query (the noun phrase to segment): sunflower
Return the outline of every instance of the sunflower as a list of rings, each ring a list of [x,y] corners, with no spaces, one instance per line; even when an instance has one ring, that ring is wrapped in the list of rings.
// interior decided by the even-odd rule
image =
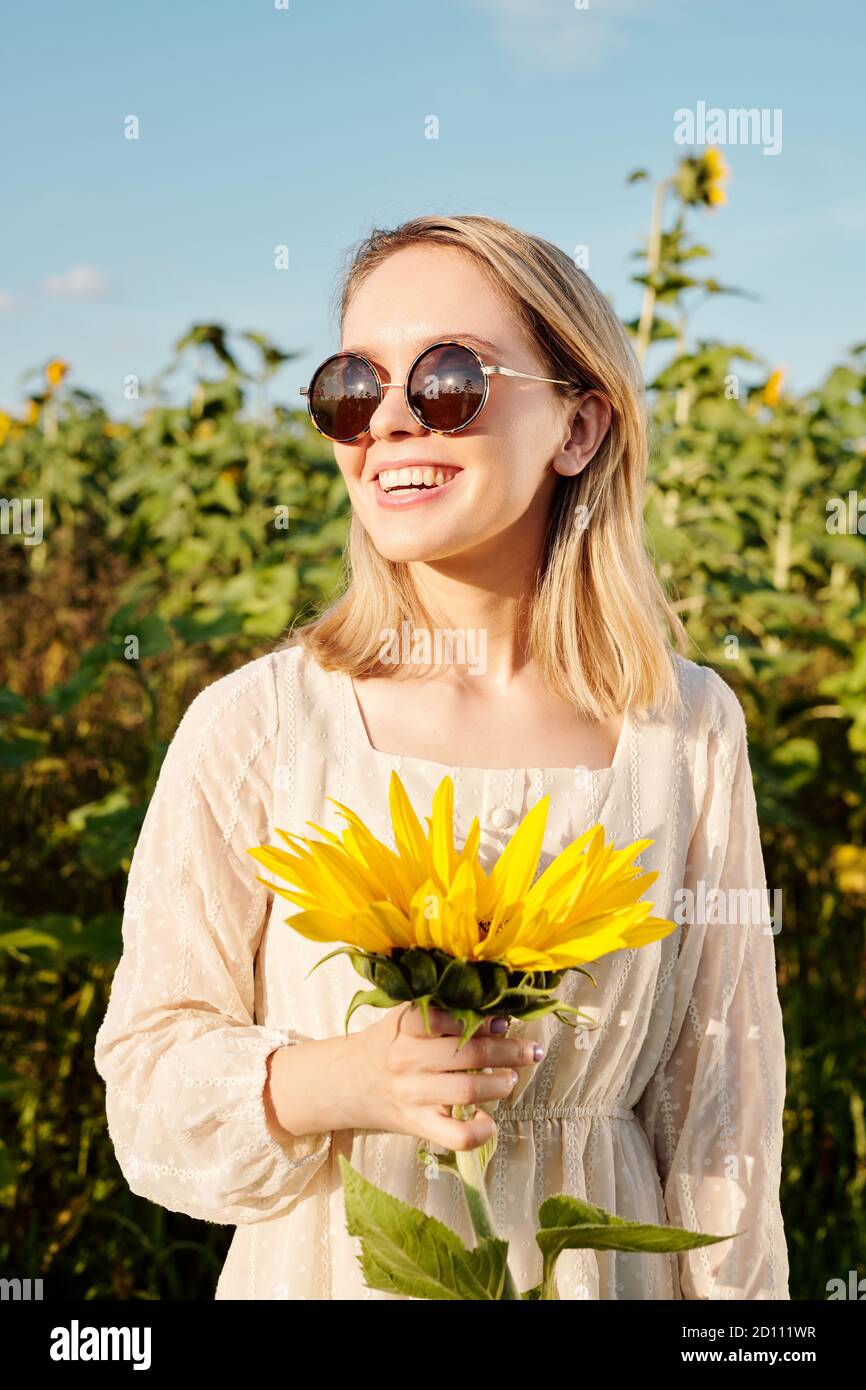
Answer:
[[[711,147],[700,156],[688,156],[680,160],[673,178],[674,185],[680,197],[686,205],[701,205],[712,208],[724,205],[727,201],[727,193],[723,185],[730,175],[729,167],[717,148]]]
[[[45,368],[45,375],[50,390],[54,389],[60,385],[69,369],[68,363],[58,358],[50,361]]]
[[[761,393],[761,402],[769,407],[775,407],[779,404],[782,397],[782,386],[786,373],[784,369],[778,368],[772,371]]]
[[[427,831],[422,827],[398,774],[391,772],[389,803],[396,853],[375,837],[354,810],[329,797],[348,824],[340,835],[307,821],[324,838],[320,841],[278,829],[289,850],[258,845],[247,852],[292,888],[283,888],[259,877],[260,881],[300,909],[286,922],[310,941],[348,943],[332,954],[349,953],[357,970],[375,987],[354,996],[345,1023],[362,1003],[384,1008],[412,999],[425,1011],[430,1003],[447,1009],[465,1022],[461,1046],[491,1012],[532,1019],[553,1011],[565,1022],[580,1011],[549,995],[568,968],[587,973],[585,964],[617,949],[641,947],[676,930],[674,922],[651,916],[652,904],[638,900],[658,874],[642,872],[633,861],[653,840],[645,838],[619,850],[605,840],[603,826],[594,825],[559,854],[536,880],[550,800],[546,795],[529,810],[488,875],[479,862],[480,824],[475,816],[461,850],[453,842],[453,781],[446,775],[435,790]]]

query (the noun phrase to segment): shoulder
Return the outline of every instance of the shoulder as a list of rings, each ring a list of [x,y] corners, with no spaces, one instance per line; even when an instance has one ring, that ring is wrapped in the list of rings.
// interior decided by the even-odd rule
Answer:
[[[272,652],[250,660],[233,671],[215,679],[203,688],[190,703],[183,717],[184,722],[192,719],[198,729],[204,732],[235,715],[249,717],[264,717],[276,714],[276,665],[278,653]]]
[[[222,776],[241,766],[247,767],[261,758],[275,745],[279,726],[279,705],[276,682],[276,653],[269,653],[244,663],[233,671],[211,681],[189,703],[171,739],[166,757],[176,765],[183,763],[190,774],[202,778],[215,768]]]
[[[340,692],[336,669],[323,667],[296,637],[273,652],[274,674],[281,703],[290,719],[300,718],[302,711],[307,711],[307,717],[318,714],[327,719],[332,715],[340,696]]]
[[[674,659],[683,703],[691,722],[696,729],[716,732],[729,737],[737,737],[746,732],[745,714],[740,699],[732,687],[712,667],[700,665],[676,653]]]
[[[699,665],[679,655],[676,659],[681,692],[694,751],[695,772],[699,782],[705,783],[713,766],[718,769],[724,783],[732,784],[740,765],[748,762],[748,735],[745,714],[739,697],[725,679],[712,667]]]

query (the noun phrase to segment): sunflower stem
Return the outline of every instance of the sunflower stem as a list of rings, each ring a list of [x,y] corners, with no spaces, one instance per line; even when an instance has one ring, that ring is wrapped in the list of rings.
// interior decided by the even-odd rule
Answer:
[[[496,1232],[484,1182],[485,1164],[481,1157],[481,1148],[455,1152],[457,1168],[471,1225],[477,1239],[496,1238]],[[502,1300],[516,1301],[520,1298],[510,1269],[506,1261]],[[471,1119],[476,1108],[471,1105],[453,1105],[451,1111],[455,1119]]]

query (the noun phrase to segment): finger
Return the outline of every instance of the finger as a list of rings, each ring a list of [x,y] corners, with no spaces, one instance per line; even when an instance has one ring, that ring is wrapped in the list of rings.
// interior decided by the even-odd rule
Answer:
[[[510,1067],[480,1072],[447,1072],[418,1074],[412,1080],[412,1101],[417,1104],[437,1104],[446,1106],[479,1104],[503,1099],[513,1091],[519,1080],[518,1072]]]
[[[462,1034],[464,1027],[463,1023],[447,1010],[436,1006],[427,1006],[430,1023],[429,1033],[425,1028],[422,1011],[412,1003],[405,1006],[402,1019],[402,1031],[414,1036],[441,1036]],[[491,1015],[485,1018],[477,1034],[498,1036],[502,1037],[506,1035],[511,1021],[509,1017],[498,1015]]]
[[[485,1019],[485,1023],[480,1031],[487,1035],[502,1037],[507,1035],[511,1021],[510,1017],[499,1015],[490,1015]]]
[[[418,1044],[417,1060],[412,1056],[412,1064],[420,1071],[464,1071],[491,1067],[495,1068],[536,1066],[543,1056],[543,1047],[540,1056],[534,1051],[540,1045],[527,1039],[511,1038],[500,1039],[493,1037],[476,1035],[459,1051],[451,1037],[432,1038]]]
[[[420,1037],[439,1037],[449,1035],[459,1035],[463,1030],[463,1024],[447,1011],[435,1006],[428,1006],[429,1031],[425,1026],[422,1010],[416,1005],[410,1004],[404,1011],[400,1020],[400,1031],[409,1036]]]
[[[431,1109],[420,1112],[418,1134],[433,1143],[455,1152],[476,1148],[491,1141],[496,1133],[496,1120],[483,1110],[478,1110],[471,1119],[458,1120]]]

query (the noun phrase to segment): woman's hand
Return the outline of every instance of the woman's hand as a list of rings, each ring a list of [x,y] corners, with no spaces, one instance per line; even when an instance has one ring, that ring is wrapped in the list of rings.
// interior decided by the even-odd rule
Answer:
[[[492,1139],[496,1121],[482,1109],[467,1121],[452,1118],[449,1107],[498,1101],[510,1094],[519,1080],[517,1068],[537,1065],[544,1053],[538,1043],[494,1035],[489,1019],[459,1053],[456,1047],[463,1025],[443,1009],[429,1009],[430,1035],[426,1033],[420,1009],[410,1003],[390,1008],[383,1020],[348,1036],[316,1040],[280,1049],[270,1057],[270,1077],[266,1092],[277,1127],[296,1135],[342,1129],[381,1130],[417,1136],[454,1151],[476,1148]]]

